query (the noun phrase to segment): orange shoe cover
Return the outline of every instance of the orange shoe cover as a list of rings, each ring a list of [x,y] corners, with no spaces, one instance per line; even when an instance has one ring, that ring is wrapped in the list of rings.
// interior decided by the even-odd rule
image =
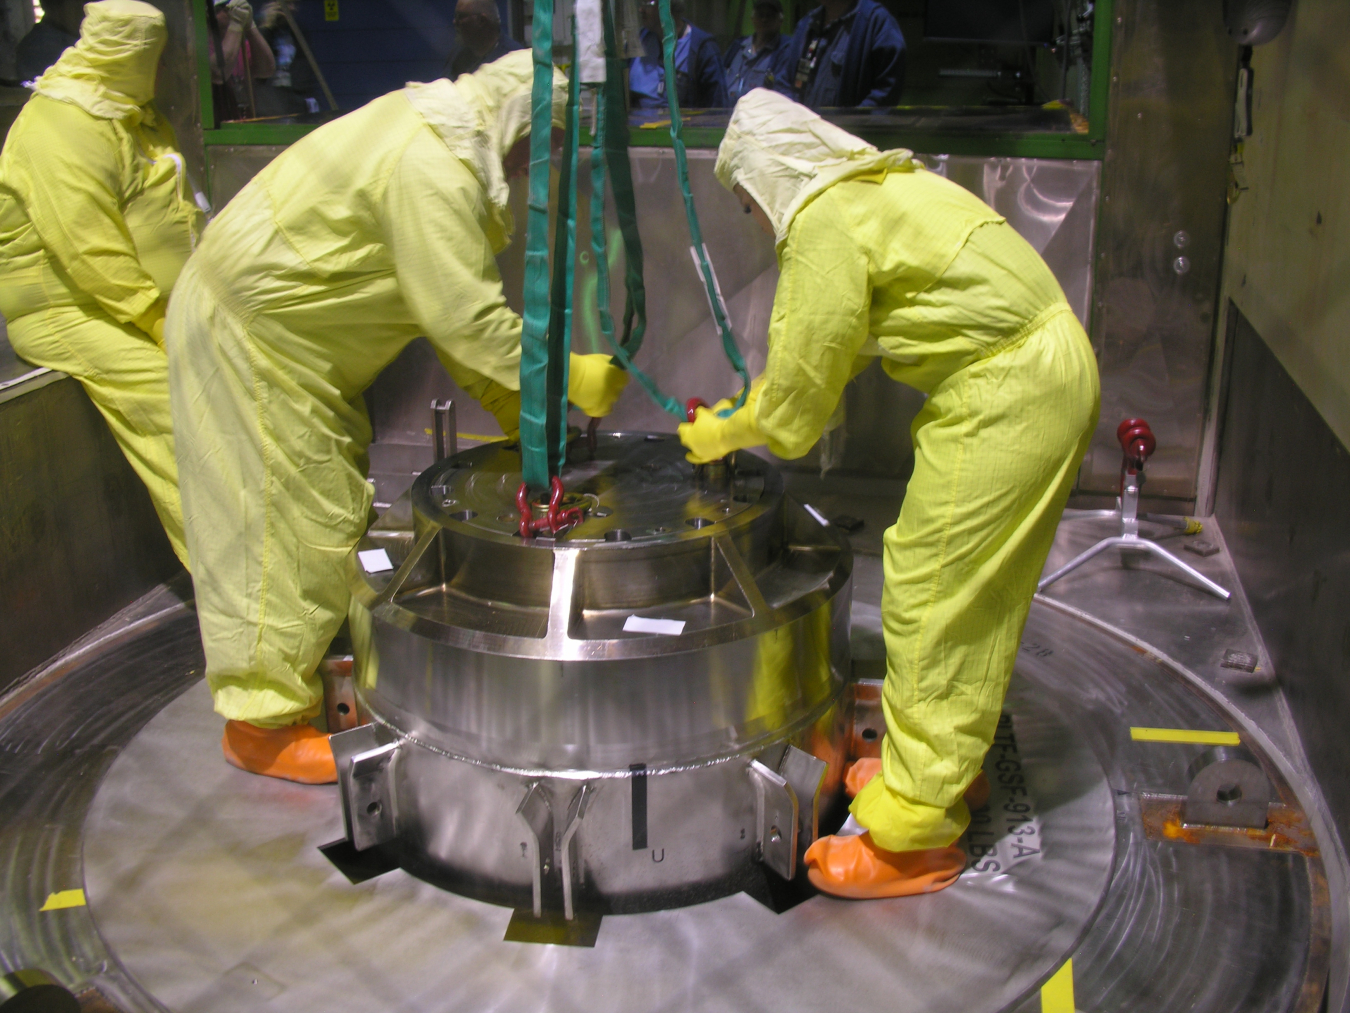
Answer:
[[[301,724],[266,730],[239,720],[230,720],[226,722],[221,748],[228,763],[245,771],[306,784],[328,784],[337,782],[335,761],[327,735],[307,724]]]
[[[882,761],[880,757],[864,757],[855,761],[846,772],[844,781],[847,794],[851,798],[856,797],[871,779],[882,772]]]
[[[964,798],[968,808],[972,812],[981,808],[988,803],[991,793],[991,785],[985,772],[981,770],[967,787],[964,793]]]
[[[868,832],[858,836],[830,836],[819,839],[808,849],[805,856],[810,882],[820,891],[838,897],[853,899],[887,898],[931,893],[952,885],[967,864],[964,852],[957,846],[904,852],[885,852],[874,844]]]

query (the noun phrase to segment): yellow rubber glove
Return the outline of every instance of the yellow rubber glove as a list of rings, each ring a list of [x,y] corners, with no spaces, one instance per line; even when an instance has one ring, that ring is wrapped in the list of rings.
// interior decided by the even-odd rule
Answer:
[[[603,417],[609,414],[628,383],[629,375],[625,370],[611,364],[609,355],[601,354],[578,355],[572,352],[570,356],[569,371],[568,400],[590,417]]]
[[[160,299],[132,323],[151,337],[159,347],[164,348],[164,339],[163,334],[166,309],[166,303]]]
[[[484,408],[488,410],[495,418],[509,442],[518,442],[519,437],[521,397],[519,391],[510,390],[490,380],[485,380],[486,385],[483,390],[475,395]]]
[[[689,452],[685,458],[693,464],[705,464],[722,458],[733,451],[762,445],[768,440],[758,429],[753,419],[761,385],[753,384],[745,404],[727,418],[720,418],[716,412],[734,404],[734,400],[726,399],[712,409],[697,408],[694,423],[682,423],[678,428],[680,440]]]

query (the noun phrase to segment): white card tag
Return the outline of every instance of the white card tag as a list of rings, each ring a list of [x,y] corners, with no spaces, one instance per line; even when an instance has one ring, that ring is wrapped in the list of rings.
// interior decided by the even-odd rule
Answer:
[[[385,572],[395,569],[393,564],[384,548],[368,550],[359,550],[358,555],[361,565],[367,573],[376,573]]]
[[[646,618],[631,614],[627,619],[623,628],[625,632],[634,632],[676,636],[681,635],[685,626],[685,621],[650,618]]]

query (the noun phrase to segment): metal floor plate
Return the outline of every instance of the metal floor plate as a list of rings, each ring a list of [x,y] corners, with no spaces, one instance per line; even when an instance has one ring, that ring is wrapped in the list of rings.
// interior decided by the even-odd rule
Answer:
[[[1038,986],[1071,955],[1079,1010],[1316,1011],[1327,969],[1326,890],[1316,857],[1149,840],[1140,822],[1140,792],[1181,793],[1197,746],[1132,742],[1129,726],[1236,729],[1232,715],[1151,654],[1078,617],[1041,602],[1033,609],[1008,706],[1043,831],[1044,855],[999,876],[966,878],[935,896],[858,904],[816,897],[778,915],[743,894],[683,910],[604,918],[594,949],[503,942],[510,911],[443,893],[397,870],[353,886],[316,849],[342,835],[335,789],[287,785],[237,772],[219,760],[220,721],[209,710],[191,612],[170,608],[69,663],[65,671],[0,713],[0,889],[0,955],[6,967],[41,966],[68,982],[92,982],[129,1013],[153,1010],[545,1010],[774,1010],[861,1005],[894,1010],[1039,1011]],[[90,907],[39,912],[48,892],[82,885]],[[875,651],[874,605],[856,612],[858,654]]]

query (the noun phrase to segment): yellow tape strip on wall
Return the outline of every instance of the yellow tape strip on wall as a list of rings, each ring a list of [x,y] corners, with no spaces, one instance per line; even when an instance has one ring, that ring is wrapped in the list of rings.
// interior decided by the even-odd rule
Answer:
[[[1132,740],[1139,742],[1148,742],[1236,746],[1241,744],[1240,736],[1236,732],[1156,728],[1131,727],[1130,732]]]
[[[70,889],[49,894],[44,904],[39,910],[43,912],[72,908],[84,907],[87,903],[83,889]]]
[[[1041,1013],[1076,1013],[1072,965],[1070,958],[1041,988]]]

